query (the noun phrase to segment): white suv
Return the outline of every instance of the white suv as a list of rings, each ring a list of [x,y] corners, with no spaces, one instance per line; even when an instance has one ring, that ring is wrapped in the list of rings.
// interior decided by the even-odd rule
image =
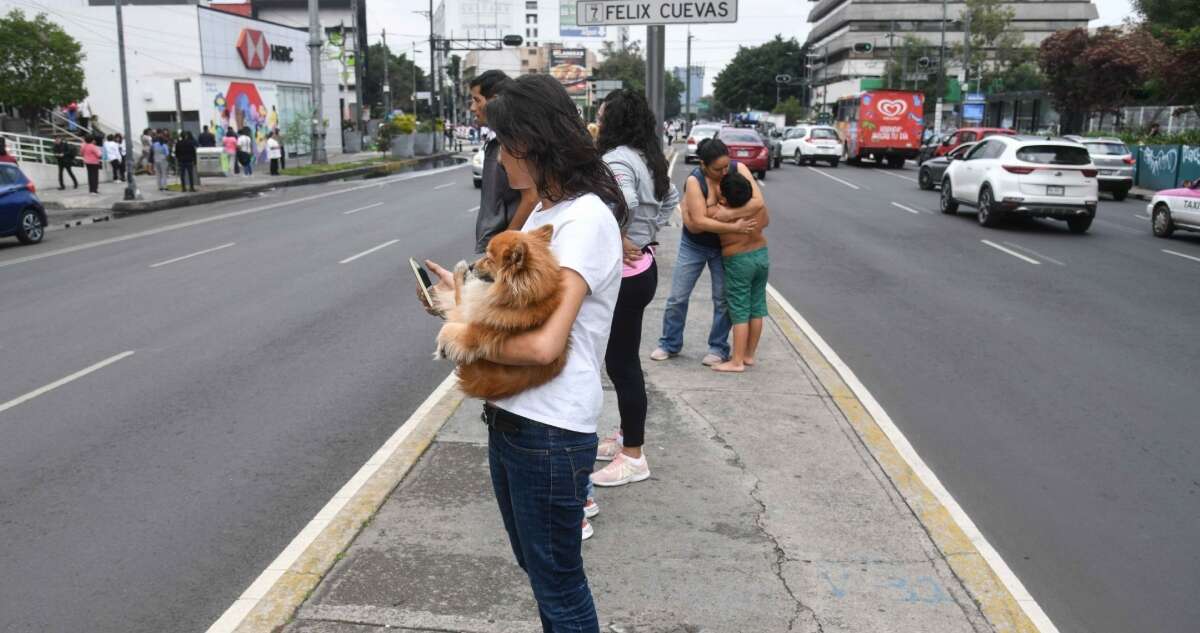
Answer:
[[[798,126],[788,130],[783,139],[782,155],[793,159],[796,165],[809,164],[814,164],[818,161],[828,162],[832,167],[837,167],[844,150],[840,138],[836,129],[828,126]]]
[[[976,145],[963,158],[952,160],[942,179],[941,208],[943,213],[954,214],[961,203],[976,207],[979,224],[988,227],[996,226],[1005,215],[1018,215],[1065,220],[1073,233],[1082,233],[1088,230],[1096,213],[1098,194],[1097,171],[1085,147],[1070,141],[1031,137],[998,136],[989,137]]]

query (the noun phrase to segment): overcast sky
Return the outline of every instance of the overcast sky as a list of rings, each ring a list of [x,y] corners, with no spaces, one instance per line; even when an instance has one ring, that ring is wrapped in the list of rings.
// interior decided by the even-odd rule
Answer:
[[[693,27],[692,64],[705,66],[706,94],[710,92],[713,78],[735,54],[739,45],[755,45],[771,39],[775,34],[794,37],[802,43],[807,36],[809,25],[805,18],[814,3],[801,0],[739,0],[739,23]],[[368,25],[372,42],[378,42],[382,30],[387,29],[389,46],[397,53],[410,49],[414,39],[421,53],[417,55],[423,68],[428,67],[428,21],[412,11],[428,10],[428,0],[368,0]],[[1099,11],[1099,20],[1090,23],[1092,27],[1118,24],[1132,14],[1130,0],[1093,0]],[[668,26],[667,31],[666,68],[686,65],[686,26]],[[644,40],[645,27],[630,27],[631,39]],[[598,49],[601,40],[587,40],[589,48]],[[615,39],[615,28],[610,27],[608,39]]]

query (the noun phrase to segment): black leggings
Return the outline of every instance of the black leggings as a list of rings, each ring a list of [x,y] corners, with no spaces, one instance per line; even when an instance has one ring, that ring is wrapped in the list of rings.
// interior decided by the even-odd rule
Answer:
[[[657,283],[657,263],[653,262],[650,268],[635,276],[622,279],[614,312],[612,325],[605,358],[607,372],[614,386],[618,403],[624,447],[639,447],[643,445],[647,410],[646,388],[640,360],[640,344],[644,311],[655,294]]]

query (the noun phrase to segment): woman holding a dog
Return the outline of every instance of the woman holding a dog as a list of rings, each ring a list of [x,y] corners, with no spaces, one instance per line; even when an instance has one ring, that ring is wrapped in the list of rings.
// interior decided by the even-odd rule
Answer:
[[[621,227],[627,214],[626,202],[563,86],[549,75],[527,75],[515,80],[487,104],[487,118],[501,145],[501,160],[513,189],[536,189],[540,200],[522,229],[527,232],[549,224],[554,227],[550,247],[561,268],[561,303],[541,327],[511,336],[489,360],[502,365],[547,365],[567,353],[564,370],[549,382],[509,397],[485,403],[483,418],[489,427],[489,463],[494,490],[516,560],[529,576],[545,633],[599,633],[598,620],[581,559],[581,531],[588,480],[597,450],[596,426],[603,401],[600,370],[621,285],[622,257]],[[425,262],[441,280],[433,289],[439,295],[455,292],[453,274],[431,262]],[[466,327],[457,323],[447,323],[444,328]]]

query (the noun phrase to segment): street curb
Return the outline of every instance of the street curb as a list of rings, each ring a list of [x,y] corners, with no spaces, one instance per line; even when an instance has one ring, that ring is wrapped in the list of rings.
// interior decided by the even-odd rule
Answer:
[[[974,525],[961,509],[948,507],[928,485],[906,455],[878,422],[834,364],[821,350],[806,331],[811,328],[786,301],[773,287],[768,286],[769,314],[791,345],[809,367],[842,415],[902,497],[957,578],[967,590],[984,617],[997,633],[1057,633],[1057,629],[982,535],[969,536],[961,521],[978,533]]]
[[[370,522],[391,493],[432,443],[439,431],[466,398],[457,387],[457,377],[452,372],[381,447],[355,476],[349,480],[279,556],[208,629],[206,633],[274,633],[287,624],[358,535]]]
[[[112,206],[113,216],[117,218],[169,209],[203,204],[244,197],[248,194],[252,194],[279,188],[315,184],[348,178],[375,174],[386,175],[393,172],[386,162],[375,165],[371,165],[313,175],[292,177],[282,180],[217,191],[207,191],[148,201],[117,201]],[[427,163],[456,159],[457,153],[443,153],[408,160],[400,166],[407,167],[418,167]]]

